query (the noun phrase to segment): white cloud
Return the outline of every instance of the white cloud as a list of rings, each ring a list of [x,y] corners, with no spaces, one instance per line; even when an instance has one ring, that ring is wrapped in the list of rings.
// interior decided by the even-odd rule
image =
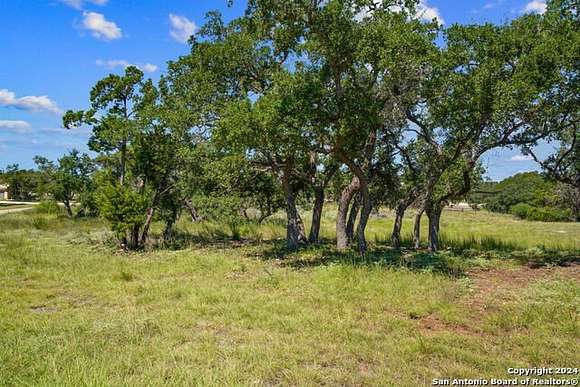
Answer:
[[[146,63],[144,64],[138,64],[137,66],[143,70],[145,72],[151,73],[156,71],[158,70],[158,66],[153,64]]]
[[[526,4],[526,5],[524,9],[523,10],[524,13],[537,13],[542,14],[546,12],[547,8],[547,6],[545,0],[533,0]]]
[[[96,5],[102,6],[105,5],[109,1],[107,0],[85,0],[87,1],[81,0],[61,0],[61,2],[75,9],[79,10],[83,9],[85,1]]]
[[[108,69],[112,70],[119,67],[124,68],[131,66],[135,66],[143,71],[148,73],[152,73],[158,70],[158,66],[153,64],[147,63],[131,63],[125,60],[107,60],[105,61],[100,59],[95,62],[97,66],[104,67]]]
[[[120,28],[113,22],[106,20],[103,14],[98,13],[94,12],[83,12],[83,16],[82,27],[83,28],[92,32],[92,36],[99,39],[107,40],[111,40],[118,39],[122,37],[122,32]]]
[[[441,24],[445,24],[445,22],[441,15],[439,11],[436,7],[429,6],[427,0],[421,0],[417,8],[418,14],[422,20],[426,21],[430,21],[435,19]]]
[[[6,130],[15,132],[20,133],[25,133],[30,131],[30,125],[28,122],[19,120],[0,120],[0,129],[6,129]]]
[[[529,155],[520,155],[511,156],[510,161],[520,162],[524,161],[528,161],[533,160],[533,157]]]
[[[47,96],[26,96],[18,98],[16,97],[15,93],[5,89],[0,89],[0,106],[5,106],[33,112],[49,112],[57,114],[61,114],[62,112],[58,105]]]
[[[445,22],[438,9],[439,8],[429,6],[428,1],[426,0],[420,0],[419,4],[418,4],[416,9],[418,17],[422,20],[428,22],[433,21],[431,20],[436,19],[440,24],[444,24]],[[367,15],[369,11],[362,10],[359,14],[355,15],[355,19],[360,21]],[[394,12],[400,12],[402,7],[398,5],[394,5],[389,7],[390,10]],[[376,0],[375,3],[377,5],[381,5],[384,0]]]
[[[187,43],[188,39],[192,35],[198,30],[198,26],[192,21],[183,16],[171,14],[169,16],[171,26],[170,35],[177,41],[181,43]]]

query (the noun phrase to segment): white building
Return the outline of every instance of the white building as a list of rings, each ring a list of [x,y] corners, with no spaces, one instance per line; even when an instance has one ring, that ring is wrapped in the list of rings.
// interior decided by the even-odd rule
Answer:
[[[9,198],[9,194],[8,190],[9,186],[8,185],[0,184],[0,200],[8,200]]]

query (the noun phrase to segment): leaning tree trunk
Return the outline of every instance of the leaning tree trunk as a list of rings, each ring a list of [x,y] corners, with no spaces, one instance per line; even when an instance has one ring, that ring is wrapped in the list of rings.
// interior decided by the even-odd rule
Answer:
[[[188,210],[192,220],[194,223],[199,221],[200,219],[196,209],[190,199],[187,199],[183,201],[185,206]]]
[[[439,249],[439,225],[442,209],[441,205],[437,205],[432,207],[426,211],[429,219],[429,225],[428,248],[430,252],[437,252]]]
[[[64,200],[63,203],[65,207],[68,217],[71,218],[73,217],[73,213],[71,205],[69,200]]]
[[[145,222],[143,226],[143,229],[140,236],[139,237],[138,248],[142,248],[145,246],[147,239],[150,226],[152,222],[155,210],[156,209],[152,206],[147,209],[147,213]]]
[[[304,232],[304,226],[298,212],[295,201],[295,198],[289,174],[287,170],[284,170],[282,178],[282,182],[286,203],[287,227],[287,248],[290,250],[298,250],[299,244],[307,241]]]
[[[315,187],[314,191],[315,197],[313,210],[312,217],[312,221],[310,230],[309,235],[309,243],[317,243],[319,240],[320,228],[325,196],[324,193],[324,188],[320,187]]]
[[[403,220],[404,215],[407,208],[406,201],[400,200],[397,205],[395,209],[395,220],[391,237],[391,243],[393,248],[398,249],[401,247],[401,232]]]
[[[165,185],[164,179],[159,185],[156,190],[152,201],[150,205],[147,210],[146,217],[141,233],[138,237],[138,248],[143,248],[146,244],[151,223],[152,223],[156,207],[157,207],[161,198],[161,194],[162,190]]]
[[[337,245],[337,249],[343,251],[347,249],[349,242],[347,231],[347,219],[349,207],[354,195],[358,190],[360,185],[359,180],[355,175],[348,186],[342,191],[338,207],[336,223]]]
[[[420,248],[420,242],[421,224],[421,220],[424,210],[422,207],[417,213],[415,216],[414,222],[413,239],[413,246],[416,250]]]
[[[354,238],[354,231],[356,220],[359,214],[361,208],[361,204],[360,193],[355,195],[352,201],[350,208],[346,229],[347,236],[349,245]]]

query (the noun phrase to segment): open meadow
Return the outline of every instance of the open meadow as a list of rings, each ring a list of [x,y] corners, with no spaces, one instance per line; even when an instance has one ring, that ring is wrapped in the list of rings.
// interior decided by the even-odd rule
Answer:
[[[577,263],[580,246],[580,224],[528,222],[485,212],[445,212],[443,218],[443,249],[436,255],[404,249],[398,253],[383,246],[394,220],[388,212],[371,218],[367,235],[372,247],[364,257],[353,253],[339,254],[328,244],[287,254],[284,248],[284,221],[278,217],[258,225],[225,226],[208,223],[193,224],[182,217],[175,245],[161,250],[151,245],[146,252],[125,253],[116,249],[106,224],[95,219],[69,219],[61,215],[42,214],[36,210],[0,216],[0,385],[8,385],[321,385],[382,385],[405,386],[430,385],[432,378],[508,378],[507,367],[574,367],[580,365],[580,267]],[[323,238],[332,238],[333,209],[326,211],[323,221]],[[410,233],[410,219],[404,223],[403,235]],[[161,230],[155,225],[152,240]]]

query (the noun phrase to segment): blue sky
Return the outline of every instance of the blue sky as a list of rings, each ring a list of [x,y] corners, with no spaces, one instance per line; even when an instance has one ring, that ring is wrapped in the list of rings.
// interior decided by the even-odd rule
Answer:
[[[89,132],[83,129],[68,131],[61,127],[61,112],[70,109],[82,109],[87,107],[89,90],[97,81],[111,72],[121,72],[126,65],[135,64],[145,71],[147,76],[157,79],[164,72],[166,62],[188,52],[187,36],[203,24],[205,12],[218,9],[227,20],[241,14],[245,4],[244,0],[234,1],[234,7],[228,8],[225,0],[1,0],[0,4],[0,23],[2,30],[0,37],[0,71],[0,170],[13,163],[28,168],[34,167],[33,156],[40,155],[53,159],[74,148],[85,151]],[[545,6],[544,0],[427,0],[422,3],[422,11],[426,17],[437,17],[447,25],[459,23],[504,22],[525,12],[542,12]],[[521,171],[536,169],[536,164],[520,155],[517,150],[496,150],[483,159],[490,178],[499,179]],[[544,145],[541,154],[549,150],[550,146]]]

